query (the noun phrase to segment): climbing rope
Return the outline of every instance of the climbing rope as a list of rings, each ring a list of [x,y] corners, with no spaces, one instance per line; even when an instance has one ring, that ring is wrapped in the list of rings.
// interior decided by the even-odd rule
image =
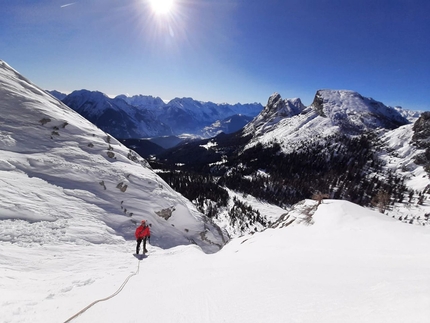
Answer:
[[[138,274],[140,269],[140,260],[138,260],[138,264],[136,272],[129,275],[123,283],[116,292],[109,296],[105,298],[97,300],[87,306],[79,312],[74,315],[64,322],[65,323],[71,322],[74,319],[86,311],[94,305],[99,302],[105,301],[110,299],[120,293],[127,283],[131,277],[132,277]]]

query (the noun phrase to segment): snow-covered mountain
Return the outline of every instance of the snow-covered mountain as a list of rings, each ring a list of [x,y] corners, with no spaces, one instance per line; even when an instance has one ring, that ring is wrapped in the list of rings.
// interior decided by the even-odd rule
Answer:
[[[74,92],[63,99],[64,103],[88,119],[100,128],[118,138],[130,138],[157,137],[188,134],[203,136],[208,136],[221,131],[230,131],[229,127],[221,127],[217,130],[209,131],[204,127],[215,127],[214,124],[221,123],[225,120],[235,115],[242,115],[241,120],[248,120],[256,116],[262,109],[261,104],[219,104],[197,101],[191,98],[176,98],[167,103],[157,97],[139,95],[133,96],[119,95],[114,100],[101,93],[82,90]],[[232,132],[238,130],[237,127],[233,127]]]
[[[125,101],[132,106],[144,109],[156,110],[160,107],[165,106],[165,103],[161,98],[157,97],[142,95],[138,95],[130,96],[122,94],[115,97],[121,99]]]
[[[120,98],[116,98],[112,99],[100,92],[94,91],[81,90],[72,92],[61,101],[83,116],[98,127],[116,138],[138,138],[171,135],[172,131],[170,127],[159,121],[152,111],[139,109],[129,104]]]
[[[286,100],[282,99],[280,94],[274,93],[269,99],[267,104],[262,112],[249,124],[248,128],[251,128],[256,134],[260,133],[269,132],[274,127],[283,119],[290,118],[299,114],[304,111],[306,107],[304,106],[299,98]]]
[[[303,144],[331,136],[339,133],[349,135],[356,135],[379,129],[393,129],[411,122],[399,113],[399,109],[386,106],[382,103],[362,96],[356,92],[344,90],[318,90],[313,102],[309,107],[305,107],[299,99],[291,99],[283,100],[278,93],[272,95],[263,111],[251,122],[244,129],[244,135],[250,135],[254,138],[248,144],[248,148],[258,143],[267,144],[277,141],[285,151],[293,151]]]
[[[421,225],[430,225],[430,209],[428,203],[430,196],[430,148],[423,143],[430,142],[430,136],[425,129],[428,122],[425,112],[418,119],[418,113],[386,106],[382,103],[362,96],[355,92],[343,90],[319,90],[312,105],[305,107],[299,99],[283,99],[276,93],[270,97],[264,110],[240,132],[177,146],[158,155],[158,161],[151,161],[155,168],[160,168],[160,174],[169,184],[193,201],[202,212],[213,217],[215,221],[233,236],[261,230],[273,223],[273,219],[268,218],[263,210],[250,209],[247,200],[256,198],[284,208],[288,208],[304,199],[316,196],[325,196],[338,199],[345,199],[370,208],[377,208],[388,216],[410,223]],[[177,170],[194,172],[182,176]]]
[[[260,103],[242,104],[238,103],[233,105],[225,103],[221,104],[217,104],[212,102],[208,102],[198,101],[191,98],[175,98],[165,104],[159,97],[157,97],[138,95],[133,96],[119,95],[118,97],[124,100],[134,106],[141,108],[154,110],[162,119],[167,118],[172,109],[175,111],[179,110],[195,118],[201,122],[208,123],[224,119],[233,115],[239,114],[253,117],[260,113],[263,107]]]
[[[161,121],[171,126],[177,134],[188,133],[197,134],[201,135],[204,131],[204,127],[209,126],[217,121],[221,121],[235,115],[239,114],[250,117],[254,117],[261,111],[262,107],[261,105],[256,103],[252,104],[237,104],[233,105],[227,104],[217,104],[210,102],[205,102],[197,101],[191,98],[176,98],[157,110],[156,113]]]
[[[124,146],[110,135],[102,131],[80,115],[27,80],[4,62],[0,62],[0,176],[2,183],[0,198],[0,241],[20,244],[37,244],[47,239],[56,244],[71,243],[123,243],[125,239],[134,239],[135,224],[146,218],[152,225],[152,244],[166,248],[184,244],[195,243],[208,252],[219,250],[224,242],[221,232],[210,220],[198,212],[190,202],[174,191],[157,175],[153,172],[148,163],[133,151]],[[124,102],[124,108],[133,109]]]

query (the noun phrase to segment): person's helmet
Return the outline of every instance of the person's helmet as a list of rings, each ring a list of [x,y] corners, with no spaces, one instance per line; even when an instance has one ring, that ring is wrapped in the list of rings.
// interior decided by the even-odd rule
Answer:
[[[142,220],[141,222],[142,226],[144,224],[146,224],[146,220]]]

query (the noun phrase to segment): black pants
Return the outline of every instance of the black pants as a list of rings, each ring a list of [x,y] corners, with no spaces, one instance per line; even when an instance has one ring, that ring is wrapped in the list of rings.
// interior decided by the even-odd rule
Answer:
[[[136,254],[139,254],[140,248],[140,246],[143,240],[143,253],[147,252],[146,247],[146,243],[147,237],[146,237],[142,239],[137,239]]]

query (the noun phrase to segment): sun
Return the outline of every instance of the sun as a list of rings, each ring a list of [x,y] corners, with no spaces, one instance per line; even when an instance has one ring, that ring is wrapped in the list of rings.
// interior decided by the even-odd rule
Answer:
[[[174,0],[149,0],[150,5],[155,14],[167,14],[171,12],[173,8],[174,4]]]

